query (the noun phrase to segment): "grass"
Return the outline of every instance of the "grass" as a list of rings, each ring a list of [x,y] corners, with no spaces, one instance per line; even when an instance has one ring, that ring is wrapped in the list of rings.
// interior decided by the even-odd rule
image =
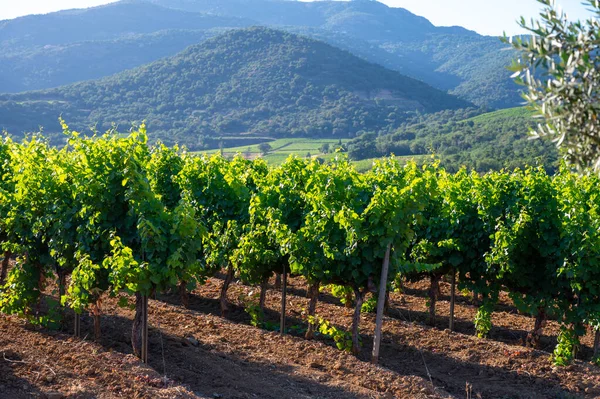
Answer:
[[[339,144],[340,139],[320,139],[298,138],[287,138],[283,139],[277,139],[267,142],[273,149],[262,157],[269,163],[276,166],[281,164],[291,155],[296,155],[300,157],[306,157],[309,153],[313,157],[317,156],[327,160],[333,157],[335,154],[323,154],[319,149],[326,143],[333,147]],[[239,153],[248,158],[255,158],[262,155],[258,144],[254,145],[234,147],[222,149],[224,155],[228,156],[232,156]],[[196,152],[198,154],[212,154],[220,152],[220,149],[214,149]],[[348,142],[348,139],[341,139],[342,144]]]
[[[371,159],[366,159],[352,162],[354,166],[358,172],[363,173],[367,172],[372,169],[375,160],[380,159],[378,158],[369,158]]]
[[[263,157],[269,165],[279,165],[283,163],[291,154],[281,153],[269,153]]]
[[[289,156],[294,155],[303,158],[310,154],[314,158],[318,157],[326,161],[332,160],[336,155],[335,153],[329,153],[325,154],[320,151],[321,146],[328,142],[332,148],[339,144],[340,139],[318,139],[298,138],[274,139],[269,143],[273,149],[264,156],[259,149],[259,144],[254,145],[225,148],[222,149],[224,157],[232,157],[238,153],[242,154],[244,157],[252,159],[259,157],[264,158],[270,166],[280,166]],[[357,170],[362,173],[366,172],[372,169],[374,161],[381,158],[371,158],[358,161],[352,161]],[[406,162],[412,159],[417,160],[425,156],[404,156],[406,157],[395,157]],[[196,154],[214,154],[220,152],[220,149],[214,149],[196,152]],[[349,139],[341,139],[342,143],[347,143]]]

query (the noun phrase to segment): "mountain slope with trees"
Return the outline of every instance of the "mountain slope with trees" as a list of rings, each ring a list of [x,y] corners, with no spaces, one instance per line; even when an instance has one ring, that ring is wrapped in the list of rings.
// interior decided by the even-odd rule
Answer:
[[[559,156],[557,148],[553,143],[543,140],[530,140],[528,130],[535,127],[535,121],[532,117],[533,113],[526,108],[514,108],[481,114],[481,110],[469,109],[453,111],[444,111],[411,119],[394,132],[382,134],[371,132],[366,133],[348,143],[348,150],[351,157],[357,160],[386,156],[392,154],[400,156],[414,156],[434,154],[448,171],[456,171],[464,165],[480,172],[492,170],[521,168],[530,165],[540,165],[550,172],[557,170]]]
[[[436,27],[427,20],[401,8],[392,8],[376,1],[327,1],[309,2],[274,0],[139,0],[119,2],[100,7],[24,17],[0,22],[0,92],[14,92],[49,88],[78,81],[99,78],[179,52],[187,46],[212,36],[211,30],[264,25],[310,36],[349,51],[358,56],[423,81],[435,87],[455,94],[478,105],[496,108],[515,106],[519,103],[518,87],[511,81],[504,67],[509,65],[515,53],[497,38],[483,36],[459,27]],[[82,67],[82,58],[76,54],[87,54],[92,68]],[[187,33],[172,33],[173,28]]]
[[[165,30],[149,33],[134,34],[122,38],[71,43],[53,46],[44,46],[21,52],[6,53],[0,56],[0,86],[4,92],[16,92],[45,89],[66,85],[76,82],[101,78],[143,65],[171,55],[176,52],[215,36],[223,32],[222,28],[204,30]]]
[[[191,45],[199,43],[225,29],[252,26],[255,21],[188,12],[166,8],[148,3],[119,2],[89,9],[64,11],[42,15],[32,15],[0,22],[0,92],[16,92],[50,88],[85,80],[97,79],[151,62],[160,58],[173,55]]]
[[[494,108],[514,107],[520,103],[519,88],[510,79],[506,69],[516,53],[496,37],[483,36],[461,27],[436,27],[429,21],[402,8],[390,7],[378,1],[368,0],[307,2],[274,0],[144,0],[158,5],[181,10],[208,13],[215,15],[252,19],[262,24],[290,29],[313,35],[338,46],[340,35],[345,37],[348,46],[343,48],[390,68],[424,81],[432,86],[449,91],[479,105]],[[375,50],[383,50],[389,54],[387,62],[360,51],[365,42]]]
[[[351,137],[368,130],[389,131],[398,127],[415,112],[425,113],[466,107],[470,104],[418,81],[364,60],[322,42],[267,28],[250,28],[243,30],[235,30],[192,47],[177,55],[97,81],[84,82],[45,91],[0,96],[0,119],[5,129],[14,134],[37,130],[41,124],[49,135],[60,130],[57,119],[61,115],[75,129],[84,130],[94,125],[101,131],[115,123],[123,127],[146,120],[153,139],[161,139],[167,143],[183,143],[194,149],[206,148],[216,137],[238,135],[321,137]]]

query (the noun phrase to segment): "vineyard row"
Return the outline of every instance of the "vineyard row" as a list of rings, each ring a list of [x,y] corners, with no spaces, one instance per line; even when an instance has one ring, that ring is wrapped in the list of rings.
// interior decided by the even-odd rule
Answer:
[[[507,291],[519,311],[535,316],[535,326],[528,339],[535,347],[546,318],[556,319],[563,325],[553,357],[557,365],[571,362],[586,328],[600,329],[600,182],[597,174],[577,175],[564,166],[552,177],[541,168],[478,174],[463,170],[451,175],[433,163],[423,166],[401,163],[392,157],[376,162],[372,170],[361,175],[342,155],[327,163],[292,157],[279,167],[269,168],[265,161],[194,156],[181,149],[148,144],[144,126],[125,137],[112,132],[96,137],[85,137],[64,127],[69,143],[63,148],[51,147],[41,135],[16,143],[5,137],[0,144],[0,243],[5,253],[0,280],[0,311],[27,317],[33,323],[52,325],[59,322],[65,308],[93,314],[99,335],[101,297],[126,293],[135,296],[137,305],[131,341],[136,354],[144,356],[144,327],[147,322],[147,298],[154,293],[177,289],[186,305],[189,290],[222,270],[226,273],[221,295],[222,312],[227,312],[226,292],[234,278],[261,287],[259,306],[263,309],[266,283],[274,273],[304,276],[310,296],[307,338],[313,336],[317,319],[315,311],[320,286],[332,284],[355,300],[351,349],[358,353],[360,312],[366,293],[379,291],[383,266],[387,269],[386,289],[401,279],[430,278],[431,284],[430,314],[435,315],[436,286],[445,274],[457,278],[459,289],[468,289],[482,299],[475,321],[477,333],[483,337],[490,331],[492,311],[501,291]],[[42,313],[39,306],[45,282],[56,277],[60,301]],[[16,265],[8,271],[8,258],[16,255]],[[596,339],[596,362],[600,339]]]

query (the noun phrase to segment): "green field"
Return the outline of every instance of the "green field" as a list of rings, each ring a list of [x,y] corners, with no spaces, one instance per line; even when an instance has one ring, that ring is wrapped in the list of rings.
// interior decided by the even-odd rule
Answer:
[[[328,143],[332,149],[341,143],[347,143],[349,139],[319,139],[297,138],[288,138],[284,139],[278,139],[267,142],[273,149],[263,156],[259,148],[259,144],[247,146],[243,146],[219,149],[215,149],[197,152],[197,154],[213,154],[222,151],[225,156],[232,156],[238,153],[248,158],[252,158],[263,157],[269,164],[278,165],[282,163],[291,155],[296,155],[300,157],[306,157],[309,153],[313,157],[317,156],[326,159],[330,159],[334,154],[323,154],[320,150],[323,144]]]
[[[267,142],[271,145],[272,150],[263,155],[259,149],[259,144],[254,145],[225,148],[222,149],[223,155],[227,157],[232,157],[238,153],[247,158],[252,159],[262,157],[269,165],[277,166],[283,163],[289,156],[294,155],[301,157],[307,157],[309,153],[312,158],[317,157],[327,161],[332,159],[337,155],[334,153],[329,153],[325,154],[320,151],[321,146],[328,142],[333,150],[340,143],[340,139],[318,139],[296,138],[288,138],[286,139],[278,139]],[[371,169],[374,161],[380,158],[371,158],[352,162],[360,173],[365,172]],[[220,152],[220,149],[207,150],[195,152],[195,154],[215,154]],[[407,156],[396,158],[406,161],[413,159],[417,160],[424,156]],[[341,139],[342,144],[348,143],[349,139]]]

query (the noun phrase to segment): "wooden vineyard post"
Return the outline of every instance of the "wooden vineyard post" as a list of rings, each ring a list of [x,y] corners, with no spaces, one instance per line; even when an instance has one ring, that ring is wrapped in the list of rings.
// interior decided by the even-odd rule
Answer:
[[[81,316],[79,313],[75,313],[74,320],[74,333],[75,337],[80,338],[81,336]]]
[[[143,363],[148,364],[148,298],[147,294],[142,296],[143,307],[142,328],[142,348],[141,359]]]
[[[281,335],[283,336],[285,335],[286,313],[286,305],[287,283],[287,270],[284,265],[282,276],[282,286],[281,307],[280,330]]]
[[[456,271],[453,267],[452,271],[451,284],[451,295],[450,310],[449,325],[449,329],[452,333],[454,330],[454,316],[455,300],[456,278]]]
[[[374,335],[374,340],[372,356],[372,364],[378,364],[379,351],[380,347],[383,317],[386,294],[390,254],[391,248],[391,244],[389,244],[387,248],[383,263],[379,289],[377,305],[376,323]]]
[[[597,328],[595,332],[594,348],[592,349],[594,350],[593,357],[595,359],[599,357],[600,355],[600,328]]]

